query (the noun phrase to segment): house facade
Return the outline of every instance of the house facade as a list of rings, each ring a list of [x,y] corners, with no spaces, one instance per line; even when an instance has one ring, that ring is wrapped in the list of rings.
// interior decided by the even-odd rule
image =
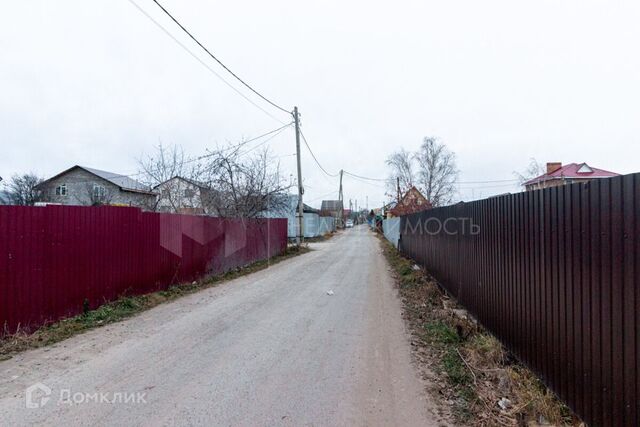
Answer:
[[[611,178],[620,174],[592,167],[586,163],[574,163],[563,165],[559,162],[549,162],[546,166],[546,173],[527,181],[523,184],[528,192],[529,191],[581,182],[587,182],[594,179]]]
[[[96,169],[76,165],[40,183],[36,188],[41,191],[43,201],[49,203],[68,205],[93,206],[100,205],[129,206],[137,207],[147,210],[153,210],[156,202],[156,194],[151,189],[127,176]]]
[[[329,216],[334,218],[336,222],[337,227],[343,227],[345,218],[344,211],[343,201],[339,200],[323,200],[321,204],[320,215],[323,216]]]
[[[213,215],[214,213],[210,203],[213,192],[206,184],[197,181],[182,177],[176,176],[152,188],[158,194],[157,211],[162,212],[201,215]]]

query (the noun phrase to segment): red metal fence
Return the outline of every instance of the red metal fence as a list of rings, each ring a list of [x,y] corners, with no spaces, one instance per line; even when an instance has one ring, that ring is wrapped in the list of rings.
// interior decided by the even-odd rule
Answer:
[[[640,174],[630,175],[505,196],[440,208],[402,218],[400,247],[403,252],[425,266],[459,302],[500,339],[518,358],[529,366],[587,423],[594,426],[639,426],[640,387],[640,224]]]
[[[85,298],[93,308],[126,294],[141,294],[164,289],[173,284],[194,279],[202,275],[219,273],[279,254],[285,250],[287,242],[287,219],[260,219],[244,220],[143,212],[137,208],[52,206],[42,207],[0,206],[0,327],[9,332],[15,331],[17,327],[33,328],[49,321],[81,313]]]

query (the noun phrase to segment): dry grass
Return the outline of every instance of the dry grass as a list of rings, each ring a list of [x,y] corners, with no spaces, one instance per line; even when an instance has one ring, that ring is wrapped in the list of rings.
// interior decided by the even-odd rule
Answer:
[[[125,296],[115,301],[105,304],[94,310],[88,310],[83,314],[58,321],[40,328],[31,333],[20,330],[11,334],[4,334],[0,341],[0,361],[9,359],[20,352],[53,344],[83,332],[128,318],[156,306],[222,283],[244,275],[259,271],[286,259],[309,252],[308,246],[289,246],[286,252],[270,259],[256,262],[243,268],[238,268],[221,275],[210,276],[194,282],[174,285],[165,290],[138,296]]]
[[[431,393],[439,398],[441,415],[449,418],[458,425],[473,426],[529,426],[544,423],[555,425],[580,425],[580,421],[531,371],[521,364],[490,334],[479,325],[441,289],[437,282],[422,269],[416,270],[412,261],[401,256],[391,244],[381,238],[384,253],[397,276],[399,291],[404,304],[406,320],[414,337],[413,344],[416,357],[425,369],[430,383],[435,384]],[[504,409],[497,404],[502,397],[509,400],[508,408]]]
[[[314,243],[326,241],[330,239],[339,232],[335,231],[334,231],[324,234],[325,235],[310,238],[306,238],[303,240],[307,243]]]

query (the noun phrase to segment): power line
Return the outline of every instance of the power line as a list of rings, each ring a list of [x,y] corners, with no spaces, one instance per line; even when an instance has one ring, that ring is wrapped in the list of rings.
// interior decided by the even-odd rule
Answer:
[[[385,179],[373,178],[367,177],[351,173],[345,170],[344,173],[352,176],[353,177],[359,178],[365,180],[376,181],[387,182],[388,180],[389,179]]]
[[[258,146],[269,141],[274,138],[278,135],[288,127],[292,125],[292,122],[273,130],[267,132],[260,135],[241,142],[235,145],[217,150],[191,159],[185,160],[179,164],[183,166],[186,164],[202,160],[216,155],[221,152],[225,152],[231,150],[238,150],[245,145],[249,143],[257,140],[269,135],[274,134],[271,138],[269,138],[262,143],[258,145]],[[239,155],[243,155],[254,149],[252,148],[246,152]],[[137,175],[145,174],[147,172],[139,172]]]
[[[236,79],[255,94],[268,103],[274,107],[288,114],[291,114],[291,112],[268,99],[243,80],[237,75],[232,71],[214,55],[199,41],[174,17],[156,0],[151,0],[168,16],[194,41],[212,58],[229,73]]]
[[[513,183],[519,181],[516,179],[510,179],[506,180],[498,180],[476,181],[455,181],[455,184],[477,184],[500,183]],[[386,182],[388,181],[388,179],[372,178],[354,174],[345,170],[344,173],[361,179],[373,181]]]
[[[301,129],[300,131],[300,135],[302,136],[303,141],[313,158],[315,162],[318,166],[327,176],[332,177],[338,177],[339,173],[333,174],[331,174],[324,169],[324,168],[320,163],[311,149],[308,143],[306,138],[303,133]]]
[[[376,183],[365,180],[353,175],[354,174],[348,174],[350,177],[358,181],[368,185],[373,186],[380,188],[386,189],[386,187],[387,186]],[[347,172],[344,173],[347,174]]]
[[[323,199],[325,197],[336,193],[336,191],[335,190],[328,193],[322,195],[318,197],[308,201],[309,203],[314,202],[318,200]]]
[[[267,143],[276,137],[280,134],[287,128],[293,124],[291,122],[290,124],[281,128],[277,130],[275,134],[245,151],[239,154],[239,156],[243,156]],[[280,156],[283,157],[287,157],[285,156]],[[267,135],[262,135],[265,136]]]
[[[268,139],[257,145],[253,148],[248,151],[250,151],[259,146],[269,141],[286,129],[286,128],[291,126],[294,122],[289,122],[291,123],[286,124],[279,128],[270,131],[263,134],[244,141],[236,145],[218,150],[223,152],[231,150],[238,149],[245,145],[249,143],[257,140],[269,135],[274,134],[273,137]],[[209,155],[204,155],[207,156]]]
[[[243,141],[235,145],[217,150],[214,152],[205,154],[194,158],[183,160],[179,163],[180,168],[186,164],[192,163],[215,155],[220,152],[224,152],[235,149],[238,149],[249,143],[270,135],[274,134],[272,137],[263,142],[244,153],[239,154],[244,155],[261,145],[269,141],[274,138],[286,129],[292,125],[292,123],[288,123],[288,124]],[[101,176],[100,177],[104,179],[123,178],[123,177],[130,178],[148,174],[147,171],[138,172],[129,174],[115,174],[117,173]],[[92,180],[86,179],[88,180],[81,180],[75,181],[80,183],[87,182],[95,182]],[[158,169],[150,171],[153,172],[158,172]]]
[[[303,141],[309,150],[314,160],[320,169],[328,176],[332,177],[336,177],[340,174],[330,174],[319,162],[310,147],[307,140],[302,131],[300,131]],[[389,181],[388,179],[380,178],[375,178],[364,176],[357,174],[344,170],[343,172],[348,175],[352,177],[360,180],[366,183],[366,181],[384,182],[385,183]],[[478,181],[457,181],[453,184],[474,184],[497,183],[509,183],[516,182],[518,179],[511,179],[507,180],[500,180]],[[385,186],[377,185],[377,186],[382,188],[386,188]]]
[[[276,117],[249,98],[226,80],[212,68],[173,35],[156,20],[137,4],[132,0],[128,0],[131,4],[153,23],[179,46],[226,85],[248,102],[279,123],[284,124],[284,122]]]

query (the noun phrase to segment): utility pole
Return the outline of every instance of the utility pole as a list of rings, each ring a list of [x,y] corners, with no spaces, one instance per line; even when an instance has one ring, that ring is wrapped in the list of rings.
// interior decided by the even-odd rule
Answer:
[[[302,181],[301,162],[300,137],[299,116],[298,111],[298,107],[296,106],[293,113],[295,125],[296,141],[297,170],[298,182],[298,209],[296,214],[298,227],[297,228],[296,242],[298,246],[303,242],[304,236],[303,227],[304,211],[303,196],[304,190]]]
[[[397,179],[397,203],[400,204],[401,195],[400,192],[400,181],[398,176]]]
[[[360,214],[358,210],[358,201],[359,200],[355,199],[355,213],[356,223],[359,224],[360,216]]]
[[[339,195],[339,199],[341,207],[340,206],[339,217],[339,225],[342,226],[344,225],[343,220],[344,209],[343,198],[342,180],[343,176],[343,170],[340,170],[340,174]]]

